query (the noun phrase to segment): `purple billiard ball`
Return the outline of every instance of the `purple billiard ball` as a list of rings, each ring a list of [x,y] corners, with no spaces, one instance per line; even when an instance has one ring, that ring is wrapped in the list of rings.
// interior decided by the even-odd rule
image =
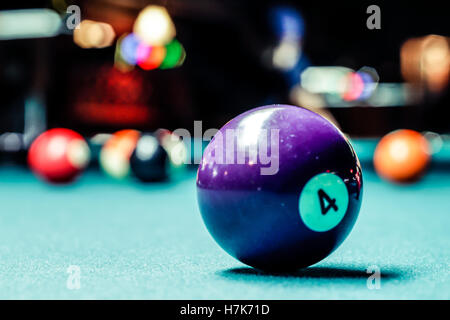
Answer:
[[[262,270],[275,271],[287,271],[309,266],[325,258],[339,246],[350,232],[358,216],[362,198],[362,173],[359,161],[350,143],[341,131],[327,120],[315,113],[304,108],[286,105],[269,105],[250,110],[234,118],[221,128],[206,148],[197,175],[197,191],[199,207],[205,224],[214,239],[228,253],[245,264]]]

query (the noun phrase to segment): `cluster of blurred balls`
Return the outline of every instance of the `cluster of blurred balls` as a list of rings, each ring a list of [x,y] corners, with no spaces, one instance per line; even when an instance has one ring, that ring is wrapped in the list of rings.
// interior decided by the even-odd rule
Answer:
[[[30,147],[28,154],[28,164],[32,171],[41,179],[50,183],[69,183],[75,181],[85,170],[96,153],[91,151],[95,149],[96,145],[101,145],[98,158],[100,167],[110,177],[121,180],[132,177],[144,182],[164,181],[176,177],[181,174],[184,170],[188,154],[186,146],[181,137],[163,128],[151,133],[144,133],[133,129],[121,130],[111,135],[106,135],[107,139],[99,143],[93,139],[87,141],[79,134],[73,130],[62,128],[55,128],[46,131],[36,138]]]
[[[187,157],[187,148],[183,141],[180,137],[166,129],[159,129],[152,133],[143,133],[139,131],[131,129],[126,129],[114,133],[106,142],[101,149],[100,153],[99,162],[101,167],[106,174],[117,179],[124,179],[132,175],[144,182],[161,181],[165,180],[181,171],[184,167]]]

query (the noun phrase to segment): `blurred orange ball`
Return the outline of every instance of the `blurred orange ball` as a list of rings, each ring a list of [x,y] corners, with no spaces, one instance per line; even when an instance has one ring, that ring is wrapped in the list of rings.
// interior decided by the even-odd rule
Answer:
[[[103,146],[100,153],[100,167],[110,176],[117,179],[122,179],[127,177],[130,172],[130,166],[129,161],[132,153],[136,145],[140,135],[139,131],[131,129],[126,129],[115,132],[112,136]]]
[[[381,177],[394,182],[409,182],[417,180],[424,172],[430,160],[430,147],[428,142],[424,136],[418,132],[411,130],[403,129],[391,132],[382,138],[377,145],[374,155],[374,166],[376,171]]]

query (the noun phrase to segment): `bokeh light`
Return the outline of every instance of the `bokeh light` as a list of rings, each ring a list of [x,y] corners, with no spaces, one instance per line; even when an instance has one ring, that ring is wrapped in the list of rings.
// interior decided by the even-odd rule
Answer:
[[[300,106],[307,109],[312,111],[320,115],[328,120],[333,123],[336,127],[340,128],[340,126],[336,119],[331,113],[327,107],[327,104],[324,98],[321,94],[313,93],[306,90],[299,85],[295,85],[290,91],[290,101],[295,105]]]
[[[363,93],[364,87],[364,83],[363,79],[359,73],[355,72],[350,72],[346,77],[346,88],[342,96],[343,100],[348,101],[354,101],[358,99],[361,95]]]
[[[0,151],[15,152],[16,152],[20,151],[23,147],[23,135],[19,133],[11,132],[7,132],[0,135]]]
[[[449,38],[437,35],[429,35],[421,38],[413,38],[406,41],[402,46],[400,54],[401,62],[401,70],[403,77],[406,81],[419,86],[426,87],[429,91],[437,93],[445,89],[448,83],[450,70],[450,59]]]
[[[142,69],[147,70],[151,70],[160,67],[166,55],[166,48],[163,46],[149,46],[145,44],[141,43],[137,49],[137,63]]]
[[[98,22],[90,20],[84,20],[80,23],[79,28],[74,29],[73,38],[75,43],[82,48],[103,48],[112,45],[115,38],[115,33],[111,25],[102,22]]]
[[[165,69],[175,68],[182,65],[186,56],[184,48],[179,41],[175,39],[165,46],[155,45],[149,45],[142,41],[133,33],[121,36],[117,42],[116,49],[115,64],[117,68],[123,71],[130,71],[137,64],[142,70]]]
[[[175,26],[167,10],[163,7],[154,5],[150,5],[143,9],[139,14],[134,25],[133,31],[142,41],[148,45],[164,45],[172,41],[176,34]]]
[[[447,86],[450,68],[450,61],[449,38],[435,35],[432,35],[425,38],[424,43],[424,50],[422,56],[422,71],[425,77],[429,90],[433,92],[440,92]]]
[[[299,41],[302,37],[304,33],[304,22],[302,17],[300,13],[294,8],[287,6],[276,6],[272,8],[269,17],[274,31],[276,36],[280,39],[287,39]]]
[[[294,68],[299,60],[301,56],[301,47],[298,42],[290,40],[284,40],[274,49],[273,53],[272,62],[274,67],[281,70],[290,70]]]
[[[297,85],[290,90],[290,101],[296,105],[308,108],[322,108],[326,107],[326,102],[321,94],[314,93],[309,91],[303,88],[299,85]]]
[[[297,65],[302,55],[302,44],[301,42],[304,30],[304,24],[303,19],[297,10],[288,6],[276,6],[269,12],[269,18],[274,32],[278,42],[272,53],[272,66],[284,72],[293,70]]]
[[[421,99],[421,92],[412,87],[408,84],[402,83],[379,83],[376,89],[366,102],[371,106],[376,107],[391,106],[389,107],[398,106],[402,106],[414,104]]]
[[[345,93],[347,88],[347,79],[348,75],[355,71],[346,67],[332,66],[326,67],[309,67],[304,70],[301,74],[301,83],[302,87],[309,91],[314,93],[333,94],[341,95]]]
[[[369,98],[373,93],[376,89],[378,84],[379,78],[379,76],[377,72],[374,68],[368,67],[364,67],[357,71],[357,74],[360,76],[364,83],[364,86],[362,91],[358,99],[361,100],[365,100]]]
[[[62,24],[61,18],[55,10],[45,9],[39,9],[8,10],[0,11],[0,40],[36,38],[52,37],[58,35]]]
[[[123,40],[127,37],[127,33],[123,35],[117,40],[114,55],[114,67],[118,70],[122,72],[128,72],[134,69],[134,64],[132,64],[128,63],[122,55],[121,49]]]
[[[185,56],[185,52],[184,48],[181,44],[180,42],[175,39],[165,46],[166,52],[165,57],[160,66],[161,69],[166,69],[173,68],[179,66],[184,62]]]
[[[422,133],[425,138],[428,141],[430,148],[431,155],[439,153],[442,149],[444,145],[444,141],[440,134],[439,134],[435,132],[427,131],[423,133]]]
[[[137,56],[138,48],[140,44],[140,42],[136,35],[132,34],[128,34],[122,39],[121,40],[119,45],[120,47],[120,53],[122,57],[127,63],[131,65],[135,65],[137,62],[138,57]]]

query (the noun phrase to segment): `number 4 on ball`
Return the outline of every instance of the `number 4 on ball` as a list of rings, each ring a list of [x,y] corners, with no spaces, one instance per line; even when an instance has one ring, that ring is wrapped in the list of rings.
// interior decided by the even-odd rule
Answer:
[[[335,212],[339,211],[338,210],[338,208],[336,205],[336,199],[331,199],[326,192],[321,189],[318,190],[318,195],[320,203],[321,212],[324,216],[332,207]],[[327,207],[326,204],[326,203],[328,203]]]

